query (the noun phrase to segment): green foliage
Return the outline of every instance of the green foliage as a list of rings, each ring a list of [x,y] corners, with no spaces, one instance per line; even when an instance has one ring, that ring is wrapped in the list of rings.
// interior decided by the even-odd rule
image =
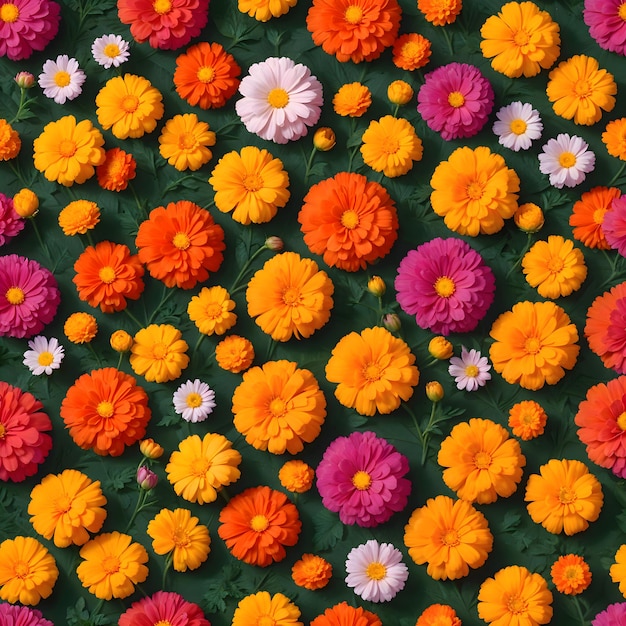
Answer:
[[[222,568],[219,576],[206,584],[206,590],[201,603],[202,608],[209,613],[224,613],[230,604],[236,604],[241,597],[250,593],[251,587],[249,583],[242,579],[242,573],[241,566],[236,563],[230,563]]]
[[[112,616],[108,616],[96,611],[90,613],[86,607],[86,602],[84,598],[80,597],[77,601],[74,606],[68,607],[66,615],[66,622],[67,626],[104,626],[115,623],[117,620]]]
[[[343,537],[345,528],[336,514],[331,512],[324,508],[320,508],[313,520],[314,529],[313,540],[314,550],[322,552],[333,549],[336,545]]]

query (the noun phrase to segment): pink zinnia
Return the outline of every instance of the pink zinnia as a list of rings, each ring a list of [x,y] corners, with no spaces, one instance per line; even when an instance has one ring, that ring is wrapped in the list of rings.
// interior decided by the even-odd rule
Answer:
[[[130,25],[130,31],[135,40],[139,43],[147,42],[154,48],[173,50],[177,49],[189,43],[192,38],[198,36],[208,21],[208,14],[209,0],[117,0],[118,18],[122,23]]]
[[[54,626],[53,622],[43,617],[42,613],[38,610],[30,608],[26,606],[14,605],[6,603],[0,603],[0,623],[4,626]]]
[[[27,338],[40,333],[54,318],[60,302],[60,293],[56,280],[51,272],[35,261],[18,255],[0,256],[0,336]]]
[[[41,411],[43,405],[33,395],[0,380],[0,480],[7,481],[20,482],[36,473],[39,465],[45,460],[52,446],[52,439],[45,431],[52,431],[52,424],[48,416]]]
[[[600,47],[606,50],[626,55],[626,8],[623,0],[585,0],[584,4],[583,17],[585,23],[589,28],[590,35]]]
[[[425,75],[425,82],[419,91],[417,110],[432,130],[439,132],[444,140],[471,137],[477,134],[487,122],[494,103],[494,92],[490,83],[475,66],[454,62],[440,67]]]
[[[408,460],[384,439],[379,438],[374,432],[355,432],[348,436],[335,439],[327,448],[316,470],[318,492],[322,497],[322,503],[329,511],[338,512],[342,523],[350,525],[357,524],[363,527],[374,527],[389,520],[394,513],[403,510],[407,503],[411,488],[411,483],[405,476],[409,470]]]
[[[0,192],[0,247],[8,242],[24,228],[24,221],[17,213],[14,208],[12,198],[8,197]]]
[[[395,283],[398,303],[405,312],[415,316],[417,325],[438,334],[445,335],[473,331],[487,312],[494,299],[495,279],[492,271],[484,262],[480,254],[462,240],[454,238],[436,238],[408,252],[400,263]]]
[[[602,226],[605,238],[611,248],[617,250],[620,255],[626,257],[626,195],[623,195],[618,198],[614,198],[609,209],[604,215]]]
[[[174,592],[158,591],[151,596],[145,597],[134,603],[119,617],[118,626],[154,626],[158,624],[171,624],[177,626],[211,626],[198,605],[187,601],[180,595]]]
[[[42,51],[54,38],[57,34],[61,17],[59,4],[50,0],[0,0],[0,56],[7,56],[10,60],[17,61],[29,58],[34,51]]]
[[[622,624],[626,624],[626,602],[619,602],[610,605],[604,610],[597,614],[591,622],[592,626],[621,626]]]

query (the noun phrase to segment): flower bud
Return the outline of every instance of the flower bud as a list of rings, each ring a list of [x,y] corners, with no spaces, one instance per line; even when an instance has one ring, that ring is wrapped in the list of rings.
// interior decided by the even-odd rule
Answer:
[[[534,233],[540,230],[544,223],[544,217],[542,209],[534,203],[527,203],[520,205],[514,214],[514,221],[520,230],[530,234]]]
[[[158,444],[151,438],[146,438],[148,439],[141,440],[139,444],[140,450],[143,456],[150,459],[158,459],[163,455],[164,451],[163,447]]]
[[[444,395],[444,391],[442,385],[437,381],[431,381],[426,384],[426,394],[429,400],[436,403],[443,399]]]
[[[336,145],[336,139],[334,131],[328,127],[322,127],[317,129],[313,137],[313,142],[314,146],[317,150],[325,152],[331,150]]]
[[[124,330],[118,330],[113,332],[110,338],[110,344],[113,349],[117,352],[126,352],[130,350],[132,346],[134,341],[132,336],[128,332]]]
[[[14,208],[20,217],[25,218],[33,217],[38,212],[39,204],[39,200],[36,194],[28,188],[22,188],[13,198],[13,202]]]
[[[284,249],[284,242],[280,237],[276,236],[269,236],[265,242],[265,246],[269,249],[278,252]]]
[[[158,481],[158,476],[153,472],[145,466],[138,467],[136,479],[138,484],[140,488],[146,491],[152,490],[157,485]]]
[[[387,92],[387,96],[391,103],[398,105],[404,105],[410,102],[414,95],[413,88],[406,82],[402,80],[395,80],[389,86]]]
[[[430,340],[428,347],[428,350],[432,357],[439,360],[445,360],[451,358],[453,354],[453,344],[443,336],[437,336]]]
[[[401,326],[401,321],[398,315],[394,313],[388,313],[383,318],[383,324],[385,328],[391,332],[396,332],[400,330]]]
[[[21,71],[14,78],[14,80],[18,86],[22,89],[29,89],[34,86],[35,82],[34,75],[29,72]]]
[[[386,285],[384,281],[381,277],[377,276],[373,276],[368,282],[368,289],[373,295],[377,297],[381,297],[386,291]]]

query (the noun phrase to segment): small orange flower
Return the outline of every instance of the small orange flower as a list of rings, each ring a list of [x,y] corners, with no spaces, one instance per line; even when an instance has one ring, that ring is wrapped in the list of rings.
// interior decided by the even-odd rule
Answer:
[[[118,192],[126,189],[129,181],[135,178],[136,174],[136,161],[132,155],[116,147],[106,151],[105,156],[105,161],[100,165],[96,167],[96,174],[98,183],[103,189]]]
[[[611,566],[609,572],[613,582],[619,583],[620,592],[626,597],[626,544],[622,544],[616,552],[614,557],[615,561]]]
[[[416,33],[408,33],[400,36],[394,43],[392,52],[393,56],[393,64],[400,68],[411,71],[423,67],[428,64],[431,54],[431,42],[425,37]]]
[[[343,84],[333,98],[332,102],[335,113],[342,116],[357,117],[361,117],[370,107],[372,102],[370,90],[364,85],[358,82]]]
[[[606,212],[611,209],[613,200],[621,196],[621,191],[616,187],[608,187],[598,186],[582,194],[580,199],[573,206],[573,212],[569,219],[569,223],[573,228],[573,237],[588,247],[603,250],[609,250],[610,246],[605,237],[602,227]]]
[[[291,460],[284,463],[280,469],[278,475],[279,481],[284,488],[294,493],[303,493],[309,491],[312,487],[315,474],[314,469],[309,465],[303,461],[299,460]]]
[[[329,582],[332,576],[332,565],[322,557],[311,554],[303,554],[302,558],[295,562],[292,568],[292,578],[295,584],[306,589],[315,590],[324,588]]]
[[[151,438],[146,438],[148,439],[141,440],[139,444],[140,451],[145,458],[154,459],[158,459],[163,455],[164,451],[163,447],[157,443]]]
[[[624,117],[619,119],[613,120],[607,124],[605,132],[602,133],[602,140],[606,147],[609,154],[622,160],[626,160],[626,117]]]
[[[11,124],[4,119],[0,119],[0,160],[5,161],[11,160],[17,156],[21,148],[21,140],[17,131],[12,128]]]
[[[569,554],[559,557],[553,564],[551,568],[551,574],[552,580],[557,590],[561,593],[568,595],[578,595],[587,589],[591,583],[592,575],[589,566],[582,557],[574,554]]]
[[[526,441],[543,434],[547,418],[545,411],[537,402],[530,400],[516,403],[510,410],[508,424],[514,435]]]
[[[419,11],[423,13],[426,20],[436,26],[444,26],[455,22],[462,9],[462,0],[418,0],[417,4]]]
[[[239,373],[249,368],[254,360],[254,348],[251,342],[246,338],[236,335],[230,335],[218,343],[215,349],[215,356],[218,366],[227,371],[234,373]]]
[[[100,221],[100,209],[96,203],[88,200],[77,200],[69,203],[59,214],[58,222],[65,235],[69,236],[73,236],[77,234],[84,234],[93,229]]]
[[[458,617],[455,610],[451,606],[439,604],[433,604],[425,609],[418,618],[415,626],[461,626],[461,621]]]
[[[79,344],[91,342],[96,336],[98,329],[96,318],[92,315],[84,312],[77,312],[70,315],[65,322],[63,330],[68,339],[73,343]]]

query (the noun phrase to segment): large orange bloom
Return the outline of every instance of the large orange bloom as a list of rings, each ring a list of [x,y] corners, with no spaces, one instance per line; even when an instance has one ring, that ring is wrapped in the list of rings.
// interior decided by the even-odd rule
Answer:
[[[618,188],[598,186],[582,194],[580,200],[574,203],[571,215],[569,219],[569,225],[573,227],[573,236],[587,247],[608,250],[610,246],[605,237],[602,226],[606,212],[611,209],[613,200],[621,196],[621,192]]]
[[[303,206],[298,215],[305,241],[311,252],[323,255],[324,260],[329,266],[351,271],[365,269],[367,265],[388,254],[397,238],[398,222],[395,204],[385,189],[377,182],[368,181],[364,175],[342,172],[313,186],[305,197]]]
[[[182,200],[175,203],[170,203],[165,207],[157,207],[151,211],[148,219],[140,224],[135,243],[138,248],[140,261],[146,264],[151,276],[164,282],[167,287],[177,286],[183,289],[191,289],[199,282],[207,281],[210,273],[218,270],[223,260],[222,252],[225,248],[223,227],[216,224],[208,211],[189,201]]]
[[[382,54],[383,50],[393,44],[397,36],[401,18],[401,7],[396,0],[313,0],[313,4],[309,9],[306,20],[307,28],[311,33],[315,44],[322,47],[328,54],[335,55],[338,61],[343,62],[350,60],[356,63],[374,60]]]
[[[375,614],[360,607],[356,608],[348,604],[345,601],[326,609],[323,614],[317,616],[310,624],[310,626],[383,626],[380,618]]]

